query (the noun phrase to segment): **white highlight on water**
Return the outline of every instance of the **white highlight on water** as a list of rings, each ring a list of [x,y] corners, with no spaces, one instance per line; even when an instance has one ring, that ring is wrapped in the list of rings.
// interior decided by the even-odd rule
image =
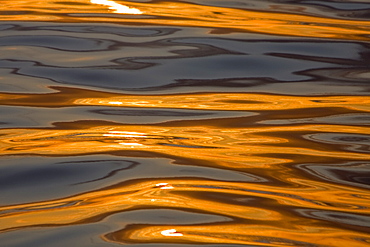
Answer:
[[[143,12],[138,9],[129,7],[115,2],[111,0],[90,0],[91,3],[95,4],[99,4],[109,6],[108,8],[115,11],[112,12],[116,13],[127,14],[142,14]]]

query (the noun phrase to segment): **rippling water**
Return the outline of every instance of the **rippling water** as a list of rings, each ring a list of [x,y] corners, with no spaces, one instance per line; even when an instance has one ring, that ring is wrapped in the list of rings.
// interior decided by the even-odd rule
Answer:
[[[368,0],[294,0],[201,0],[175,1],[43,0],[2,0],[0,6],[0,245],[8,247],[91,246],[230,246],[370,246],[370,4]]]

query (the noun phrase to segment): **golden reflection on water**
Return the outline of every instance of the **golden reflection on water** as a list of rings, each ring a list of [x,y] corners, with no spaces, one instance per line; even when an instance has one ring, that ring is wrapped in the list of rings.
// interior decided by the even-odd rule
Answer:
[[[313,107],[325,107],[336,106],[345,107],[349,109],[370,111],[370,98],[365,96],[363,97],[359,96],[355,97],[347,96],[308,97],[301,97],[273,95],[259,94],[239,94],[235,93],[231,94],[223,93],[225,94],[208,94],[174,95],[169,95],[151,96],[153,95],[140,96],[126,95],[122,97],[104,98],[94,98],[78,99],[73,102],[77,105],[102,105],[109,106],[116,105],[124,107],[174,108],[183,109],[232,110],[271,110],[294,109],[299,109]],[[318,100],[322,102],[317,103]]]
[[[169,166],[187,168],[200,174],[159,177],[122,176],[119,181],[108,185],[93,187],[64,196],[0,206],[0,233],[37,228],[81,225],[100,222],[113,226],[99,238],[112,243],[167,243],[264,245],[268,239],[269,246],[301,246],[310,243],[326,246],[368,246],[369,236],[361,227],[366,224],[361,217],[370,215],[368,190],[358,184],[329,179],[332,171],[320,174],[320,170],[310,173],[298,166],[303,164],[333,167],[354,163],[365,166],[370,159],[369,146],[366,142],[369,129],[367,121],[370,110],[370,97],[342,95],[328,96],[299,96],[257,93],[191,93],[156,95],[140,95],[113,93],[76,88],[49,86],[49,93],[0,93],[0,106],[32,112],[16,117],[33,119],[32,111],[56,110],[51,114],[45,114],[36,127],[13,126],[0,128],[0,158],[34,157],[43,158],[87,157],[95,155],[153,160],[160,159],[169,160]],[[268,34],[364,41],[370,41],[370,20],[359,21],[315,16],[208,6],[177,1],[157,1],[143,2],[91,0],[48,1],[2,1],[2,21],[36,21],[66,23],[92,23],[96,22],[146,26],[150,25],[203,27],[230,32],[250,32]],[[175,223],[130,222],[124,215],[146,209],[161,209],[220,217],[209,223]],[[53,54],[61,59],[52,64],[52,57],[45,67],[61,66],[76,60],[85,62],[96,57],[82,57],[72,52],[54,49]],[[202,173],[195,168],[210,168],[243,176],[236,179],[202,177]],[[23,53],[32,51],[26,46],[2,48],[4,59],[24,60]],[[148,116],[133,123],[128,120],[127,109],[162,111],[163,115]],[[95,114],[91,109],[108,109],[113,112]],[[73,119],[55,120],[59,113],[63,116],[73,115]],[[110,218],[121,212],[124,216],[118,221]],[[33,47],[33,56],[43,49]],[[99,114],[104,116],[98,120],[94,118]],[[349,137],[340,139],[341,134]],[[134,117],[141,117],[139,111]]]
[[[87,193],[62,199],[18,205],[1,207],[2,215],[2,223],[0,230],[5,231],[23,227],[69,225],[90,223],[99,220],[98,216],[111,212],[136,210],[138,205],[142,208],[162,207],[183,210],[205,210],[209,213],[220,215],[229,219],[223,223],[216,223],[209,225],[172,225],[152,226],[144,225],[135,229],[127,228],[124,221],[121,226],[126,228],[111,234],[106,239],[121,242],[149,242],[166,241],[166,237],[176,236],[176,240],[171,239],[167,241],[188,241],[203,243],[236,243],[247,244],[265,236],[284,237],[296,241],[312,241],[329,246],[338,237],[348,238],[347,244],[350,243],[350,238],[357,238],[366,237],[366,234],[343,230],[333,227],[326,227],[318,225],[313,221],[309,225],[290,224],[295,221],[295,216],[283,211],[279,212],[274,209],[262,208],[258,205],[231,205],[227,202],[217,201],[210,201],[206,198],[192,196],[192,193],[197,192],[204,194],[220,193],[234,197],[243,196],[261,196],[260,192],[265,192],[264,197],[277,201],[280,206],[288,207],[309,208],[313,210],[338,210],[349,213],[369,213],[367,206],[368,199],[361,199],[360,196],[368,197],[368,191],[344,186],[334,186],[327,183],[312,183],[308,181],[299,188],[294,188],[262,185],[257,183],[237,183],[183,179],[177,179],[166,180],[172,185],[171,189],[161,189],[162,184],[167,183],[160,180],[150,180],[146,179],[106,189]],[[346,193],[356,194],[358,198],[353,198],[354,207],[346,201]],[[234,217],[248,221],[256,222],[254,224],[242,224],[231,221]]]
[[[319,124],[311,123],[284,125],[269,125],[253,124],[244,127],[230,124],[222,126],[224,120],[220,119],[209,119],[134,125],[126,124],[107,125],[97,122],[86,122],[64,123],[63,129],[43,128],[0,129],[0,154],[5,155],[40,155],[53,157],[104,153],[129,157],[167,157],[191,160],[194,164],[229,169],[270,169],[282,181],[292,186],[281,186],[250,182],[237,182],[183,178],[153,179],[136,179],[105,188],[59,199],[0,207],[2,224],[0,231],[7,231],[28,227],[84,224],[98,221],[100,216],[114,212],[128,212],[142,208],[170,208],[185,211],[201,211],[225,217],[225,222],[195,225],[154,225],[146,224],[133,226],[125,222],[115,231],[102,236],[105,241],[123,243],[141,243],[156,242],[183,243],[254,244],[268,236],[275,238],[278,245],[280,238],[294,241],[313,242],[331,246],[341,238],[343,246],[351,245],[354,238],[366,238],[367,234],[320,224],[314,221],[301,226],[289,208],[316,210],[331,210],[343,213],[369,214],[369,194],[366,189],[322,181],[315,181],[295,176],[294,172],[286,171],[278,165],[298,162],[318,160],[326,161],[341,159],[367,162],[370,158],[368,153],[353,152],[342,148],[337,149],[307,140],[294,141],[298,136],[322,133],[332,133],[361,134],[368,133],[368,128],[363,126],[348,126],[344,124]],[[52,107],[85,106],[145,107],[195,110],[232,111],[256,111],[256,117],[265,112],[294,110],[295,114],[317,108],[341,108],[344,113],[356,111],[369,112],[369,98],[361,96],[319,96],[309,97],[250,94],[190,94],[151,96],[126,95],[122,96],[85,90],[72,94],[73,90],[65,88],[56,94],[1,94],[1,104],[31,105],[42,107],[50,96],[61,99]],[[227,201],[208,199],[212,192],[231,197],[262,197],[274,201],[287,211],[251,203],[231,204]],[[239,223],[240,219],[250,224]]]
[[[134,230],[125,232],[117,232],[108,236],[107,240],[113,239],[117,242],[129,241],[130,242],[144,242],[148,239],[159,242],[180,243],[219,244],[224,244],[222,243],[260,246],[257,243],[264,241],[266,235],[272,236],[269,242],[273,246],[292,246],[292,242],[286,242],[279,240],[283,238],[290,239],[304,244],[308,237],[314,242],[329,246],[351,246],[352,243],[351,238],[356,237],[366,238],[367,234],[349,234],[343,231],[329,230],[324,227],[320,229],[313,229],[309,226],[304,229],[285,229],[284,233],[279,227],[263,226],[247,226],[243,224],[235,224],[231,225],[225,224],[220,224],[207,227],[197,226],[176,226],[176,231],[183,236],[169,239],[161,236],[164,227],[159,226],[151,227],[144,227],[138,230]],[[360,242],[359,247],[367,247],[367,243],[361,244]],[[225,242],[227,238],[232,238],[232,240]],[[310,232],[305,234],[303,231]],[[340,243],[337,242],[340,238]]]
[[[339,107],[356,111],[370,111],[370,97],[366,96],[291,96],[283,95],[244,93],[207,93],[187,94],[165,95],[138,95],[118,94],[88,90],[74,88],[58,87],[57,92],[48,94],[0,93],[0,103],[4,105],[44,107],[65,107],[74,105],[81,106],[108,106],[112,107],[157,108],[184,109],[209,110],[243,111],[256,110],[276,110],[299,109],[318,108]],[[50,100],[57,97],[58,101]]]
[[[223,166],[243,167],[247,166],[264,165],[288,162],[288,159],[263,157],[259,155],[269,153],[273,145],[275,154],[297,154],[321,157],[331,157],[366,160],[370,158],[369,154],[364,154],[342,151],[325,150],[325,145],[314,145],[318,148],[298,147],[293,144],[289,145],[277,145],[291,142],[285,134],[290,133],[293,137],[295,132],[299,134],[303,131],[308,133],[323,132],[351,133],[356,134],[366,133],[367,128],[329,125],[313,125],[255,128],[219,128],[203,126],[185,127],[160,127],[128,125],[124,127],[108,126],[101,126],[88,129],[61,130],[35,129],[0,130],[1,137],[0,150],[2,154],[25,154],[30,153],[46,155],[67,155],[91,153],[106,152],[129,149],[154,151],[170,155],[177,155],[190,158],[198,158],[220,162],[224,162]],[[134,131],[139,128],[143,135],[112,135],[111,133]],[[272,137],[269,133],[275,133]]]
[[[69,0],[62,3],[46,0],[40,5],[38,1],[13,1],[7,0],[2,2],[2,10],[11,12],[15,8],[20,11],[33,9],[37,14],[28,13],[24,14],[5,14],[1,16],[2,20],[15,21],[46,21],[69,22],[108,22],[141,25],[188,26],[197,27],[204,27],[223,30],[241,32],[251,32],[267,34],[296,36],[351,40],[364,40],[369,41],[370,27],[370,21],[345,20],[339,19],[284,13],[253,11],[246,9],[228,8],[200,5],[175,1],[170,1],[142,3],[125,1],[120,1],[119,5],[112,1],[100,1],[94,0],[93,4],[87,0]],[[111,10],[105,10],[94,3],[99,3],[107,5],[114,9],[123,8],[122,12],[132,14],[143,14],[142,18],[128,19],[117,16],[100,15],[108,13]]]
[[[232,119],[219,117],[214,119],[173,121],[154,124],[143,124],[137,125],[118,123],[122,126],[109,125],[109,122],[88,124],[80,123],[73,124],[66,130],[40,129],[0,129],[1,138],[0,149],[3,154],[19,154],[30,153],[46,155],[65,155],[104,152],[130,149],[159,152],[164,154],[216,161],[222,166],[233,167],[239,167],[259,165],[266,166],[273,164],[289,162],[289,158],[283,158],[283,154],[298,154],[316,157],[331,157],[366,160],[370,158],[368,154],[354,153],[349,150],[334,150],[323,144],[308,145],[312,141],[306,140],[299,145],[291,140],[296,135],[331,132],[353,134],[363,134],[368,132],[368,127],[331,124],[329,119],[336,116],[321,116],[329,122],[325,124],[314,124],[323,120],[318,117],[314,120],[310,116],[313,109],[341,109],[338,114],[351,114],[357,111],[364,112],[370,112],[370,98],[363,96],[317,96],[309,97],[251,94],[224,93],[220,94],[147,95],[143,96],[129,95],[111,97],[113,94],[79,90],[75,91],[64,88],[61,93],[43,94],[16,94],[4,93],[0,95],[0,104],[7,105],[42,107],[46,105],[50,107],[66,107],[74,105],[105,106],[113,106],[118,109],[122,107],[166,109],[175,109],[225,111],[252,111],[252,116],[241,117]],[[245,127],[234,125],[232,121],[241,122],[253,121],[257,122]],[[260,154],[266,154],[270,152],[272,146],[275,154],[281,154],[281,157],[267,157]],[[98,98],[85,98],[84,95],[101,94],[105,96]],[[264,120],[266,113],[273,114],[274,119]],[[284,122],[287,117],[289,122],[282,125],[278,123]],[[57,97],[61,100],[48,100]]]

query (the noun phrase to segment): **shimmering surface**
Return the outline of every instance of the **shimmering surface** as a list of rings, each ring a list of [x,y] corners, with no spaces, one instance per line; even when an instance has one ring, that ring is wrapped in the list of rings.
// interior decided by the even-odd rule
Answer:
[[[174,246],[178,247],[191,246],[334,246],[353,247],[370,245],[370,86],[370,3],[366,0],[328,1],[232,0],[149,1],[73,0],[58,1],[2,0],[0,7],[0,246],[14,247],[33,246]]]

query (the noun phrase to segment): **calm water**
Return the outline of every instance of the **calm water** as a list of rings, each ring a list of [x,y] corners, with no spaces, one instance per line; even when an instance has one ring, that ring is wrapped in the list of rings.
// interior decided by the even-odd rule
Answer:
[[[329,246],[358,247],[370,246],[370,4],[367,0],[200,0],[172,1],[138,0],[134,1],[74,0],[0,0],[0,247],[11,247],[104,247],[131,246],[135,247],[188,246],[234,247],[239,246]]]

